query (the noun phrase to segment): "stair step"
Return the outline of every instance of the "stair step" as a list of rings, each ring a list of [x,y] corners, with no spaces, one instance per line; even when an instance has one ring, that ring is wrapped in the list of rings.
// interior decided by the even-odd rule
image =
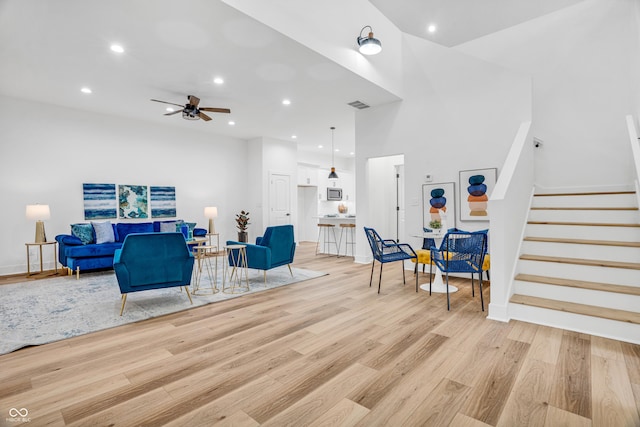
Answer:
[[[546,221],[528,221],[527,224],[536,225],[550,225],[573,226],[579,226],[602,227],[631,227],[640,228],[640,224],[636,223],[596,223],[574,222]]]
[[[636,248],[640,248],[640,242],[608,241],[610,240],[594,240],[580,239],[564,238],[542,237],[536,237],[530,236],[523,239],[525,241],[555,243],[579,244],[590,245],[615,246]]]
[[[640,242],[640,227],[597,227],[586,225],[580,225],[542,224],[532,224],[530,223],[526,225],[525,236],[575,239],[607,240],[633,242]]]
[[[600,267],[616,268],[636,270],[640,270],[640,263],[621,262],[613,261],[594,260],[574,258],[559,257],[555,257],[536,255],[522,254],[520,257],[521,260],[548,262],[580,265]]]
[[[519,274],[514,278],[516,280],[562,286],[608,292],[640,296],[640,286],[633,286],[594,282],[560,278],[526,274]]]
[[[640,325],[640,313],[613,309],[581,304],[523,295],[513,294],[510,300],[511,303],[519,304],[543,308],[565,312],[590,316],[613,320]]]
[[[604,208],[617,207],[638,208],[638,201],[635,192],[631,191],[624,192],[574,193],[555,193],[535,194],[532,201],[532,207],[558,207],[562,208],[566,207],[575,208],[594,208],[599,207]]]

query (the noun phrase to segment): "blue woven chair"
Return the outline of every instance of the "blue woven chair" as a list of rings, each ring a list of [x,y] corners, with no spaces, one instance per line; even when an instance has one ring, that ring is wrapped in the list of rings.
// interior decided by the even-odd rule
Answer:
[[[376,259],[380,264],[380,269],[378,293],[380,293],[382,272],[382,268],[384,263],[414,259],[417,259],[417,254],[409,244],[403,244],[397,243],[393,240],[383,240],[377,232],[373,228],[363,227],[373,254],[373,258],[370,283],[371,288],[374,268]],[[403,263],[402,271],[403,275],[403,283],[406,283]],[[418,276],[416,273],[416,287],[418,282]]]
[[[450,310],[450,302],[448,278],[450,273],[472,273],[472,296],[475,296],[474,285],[474,275],[476,272],[479,276],[479,286],[482,311],[484,311],[484,305],[482,287],[482,275],[484,259],[487,247],[487,234],[484,232],[447,232],[439,249],[431,247],[431,259],[441,271],[446,274],[447,304],[448,310]],[[430,264],[430,273],[432,273],[433,264]],[[431,292],[431,279],[430,281],[430,294]]]

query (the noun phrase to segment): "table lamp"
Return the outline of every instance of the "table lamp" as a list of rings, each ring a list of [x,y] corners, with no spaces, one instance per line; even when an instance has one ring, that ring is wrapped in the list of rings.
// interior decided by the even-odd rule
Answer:
[[[217,207],[205,207],[204,210],[204,216],[209,219],[208,233],[210,234],[214,234],[216,233],[214,224],[214,220],[218,215]]]
[[[42,243],[46,242],[46,236],[44,224],[43,220],[50,219],[50,209],[48,205],[34,204],[36,205],[26,205],[26,215],[27,219],[36,221],[35,243]]]

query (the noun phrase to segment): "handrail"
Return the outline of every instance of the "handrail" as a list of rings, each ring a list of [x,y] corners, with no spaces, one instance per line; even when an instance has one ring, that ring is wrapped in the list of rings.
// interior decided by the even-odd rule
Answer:
[[[491,277],[491,300],[488,317],[495,320],[509,321],[508,304],[512,292],[514,276],[534,187],[534,163],[533,140],[530,134],[531,122],[522,122],[517,132],[491,196],[489,203],[490,219],[490,229]]]
[[[636,196],[638,200],[638,206],[640,206],[640,141],[638,138],[638,134],[634,119],[632,115],[627,115],[626,120],[629,137],[635,169],[635,184]]]

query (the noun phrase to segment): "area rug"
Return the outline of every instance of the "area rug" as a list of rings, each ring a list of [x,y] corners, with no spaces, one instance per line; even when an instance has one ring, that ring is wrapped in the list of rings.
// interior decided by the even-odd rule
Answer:
[[[293,277],[285,265],[268,271],[266,288],[262,271],[249,270],[250,291],[242,294],[230,294],[224,293],[193,295],[193,306],[189,301],[185,293],[178,288],[158,289],[128,294],[124,313],[120,317],[121,296],[114,271],[81,274],[79,281],[72,277],[63,277],[5,285],[0,286],[0,354],[8,353],[29,345],[38,345],[167,314],[199,306],[291,284],[325,275],[325,273],[292,267]],[[200,290],[210,289],[210,281],[204,273],[200,286]],[[218,287],[222,289],[222,273],[218,272]]]

